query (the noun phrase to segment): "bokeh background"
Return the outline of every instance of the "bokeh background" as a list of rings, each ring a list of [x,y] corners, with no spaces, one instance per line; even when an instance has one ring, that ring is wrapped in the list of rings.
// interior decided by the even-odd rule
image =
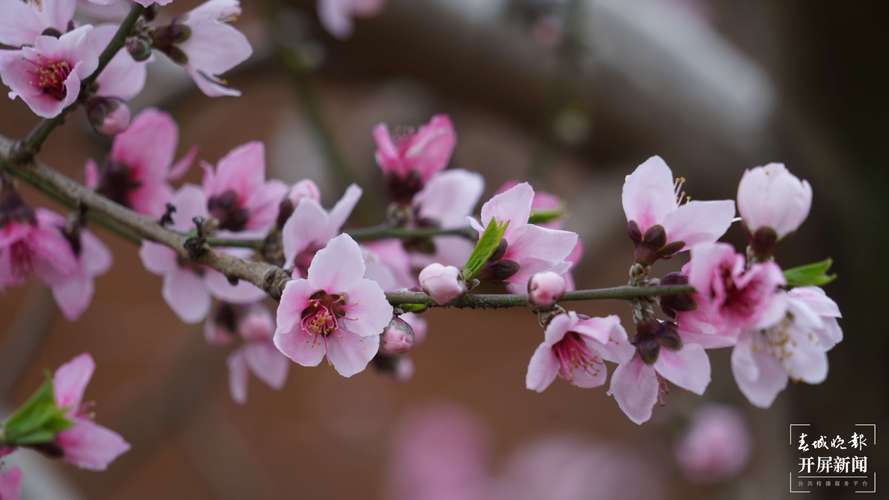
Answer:
[[[213,100],[201,95],[180,69],[159,57],[150,68],[150,83],[133,107],[157,106],[174,114],[180,125],[180,152],[198,143],[201,158],[214,162],[233,147],[253,139],[265,140],[272,174],[290,182],[311,177],[323,187],[327,206],[340,196],[346,173],[366,188],[351,225],[379,223],[384,200],[369,129],[376,123],[419,125],[435,113],[449,113],[458,132],[458,146],[451,164],[485,174],[487,197],[508,179],[525,179],[568,200],[569,228],[581,234],[587,251],[576,277],[581,288],[623,284],[632,256],[619,199],[623,177],[650,155],[659,154],[687,181],[686,190],[697,199],[733,198],[743,169],[779,160],[812,183],[816,198],[808,222],[780,248],[779,261],[789,267],[833,256],[840,279],[826,288],[842,309],[845,340],[830,353],[830,377],[819,386],[791,384],[769,411],[752,408],[736,389],[728,363],[729,350],[712,352],[713,381],[703,399],[674,389],[651,422],[640,428],[626,419],[604,389],[582,390],[558,382],[541,396],[523,388],[527,362],[542,333],[527,311],[435,311],[428,313],[429,337],[413,354],[417,374],[405,385],[369,370],[347,381],[328,367],[292,369],[285,389],[275,392],[252,379],[247,406],[237,405],[229,398],[224,349],[205,344],[200,327],[181,324],[160,297],[160,279],[144,271],[134,246],[99,230],[116,255],[112,272],[98,279],[94,303],[78,322],[69,323],[58,314],[48,291],[36,282],[0,295],[0,405],[7,410],[25,399],[47,370],[86,350],[96,358],[99,368],[86,396],[97,402],[98,421],[122,433],[133,447],[104,473],[81,471],[24,451],[15,460],[25,464],[25,498],[119,499],[202,498],[398,499],[397,479],[410,471],[402,462],[405,430],[418,414],[445,413],[440,434],[470,441],[478,453],[448,462],[447,445],[427,447],[446,464],[474,464],[480,474],[507,475],[520,451],[543,439],[584,444],[594,451],[591,469],[622,463],[608,479],[627,474],[625,481],[594,481],[573,498],[785,498],[798,456],[787,443],[788,423],[805,422],[847,433],[855,422],[887,424],[886,250],[889,176],[886,163],[889,4],[882,2],[643,0],[388,0],[379,15],[357,21],[354,37],[334,40],[319,27],[314,1],[246,2],[238,24],[256,48],[253,58],[228,76],[244,97]],[[753,433],[752,458],[737,479],[703,485],[685,479],[671,453],[683,421],[705,400],[737,406]],[[49,141],[40,157],[79,180],[86,158],[101,158],[108,146],[76,113]],[[1,100],[0,134],[20,138],[37,120],[20,101]],[[578,305],[587,314],[630,313],[626,303],[606,302]],[[870,451],[872,469],[889,472],[889,456],[877,446]],[[565,465],[546,477],[553,485],[575,480]],[[813,491],[812,498],[851,498],[845,488]],[[177,0],[167,12],[183,12],[196,2]],[[22,189],[34,203],[48,202],[30,189]],[[741,230],[732,228],[728,239],[742,243]]]

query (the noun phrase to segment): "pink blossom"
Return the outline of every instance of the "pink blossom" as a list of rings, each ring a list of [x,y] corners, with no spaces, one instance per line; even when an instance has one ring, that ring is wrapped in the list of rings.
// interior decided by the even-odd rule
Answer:
[[[20,47],[34,44],[39,37],[48,31],[60,34],[68,31],[70,23],[74,15],[76,0],[57,0],[53,1],[29,0],[25,1],[17,0],[1,0],[0,5],[0,44],[12,47]]]
[[[637,348],[636,354],[619,365],[612,376],[609,392],[614,397],[622,411],[635,423],[640,425],[651,418],[653,408],[665,389],[665,380],[699,395],[703,394],[710,381],[710,365],[709,360],[702,346],[688,341],[682,331],[677,332],[671,324],[653,320],[637,324],[637,336],[633,341]]]
[[[185,40],[175,45],[176,53],[184,55],[184,60],[176,60],[185,65],[185,69],[203,93],[210,97],[229,96],[240,96],[240,91],[230,87],[219,76],[249,58],[252,53],[252,48],[246,37],[239,31],[230,25],[241,13],[240,1],[236,0],[209,0],[184,15],[181,21],[191,32]]]
[[[747,268],[744,256],[737,254],[731,245],[724,243],[711,243],[694,246],[691,250],[691,259],[684,269],[688,282],[696,290],[692,296],[696,306],[693,310],[677,313],[677,322],[681,330],[698,334],[697,341],[706,347],[719,347],[715,343],[730,345],[740,330],[758,325],[767,326],[775,322],[783,313],[780,302],[773,299],[779,287],[785,283],[783,274],[778,266],[772,261],[753,264]]]
[[[144,7],[149,7],[153,5],[157,5],[164,6],[170,4],[174,0],[132,0]],[[91,0],[97,3],[103,3],[103,1],[114,1],[112,0]]]
[[[316,251],[327,244],[329,240],[338,234],[360,198],[362,193],[361,188],[354,184],[349,186],[343,196],[330,211],[326,211],[316,200],[309,198],[303,198],[285,224],[282,230],[282,239],[285,262],[285,267],[294,269],[295,273],[304,273],[308,267]]]
[[[751,451],[752,439],[750,432],[740,412],[729,406],[708,403],[695,412],[688,427],[675,447],[674,451],[677,461],[686,477],[695,482],[712,482],[730,479],[739,474],[749,461]]]
[[[211,294],[219,299],[235,303],[250,303],[258,301],[266,295],[262,290],[245,281],[241,281],[236,285],[232,285],[224,275],[212,269],[179,258],[173,250],[163,245],[147,241],[143,241],[140,251],[140,256],[144,265],[150,272],[163,276],[162,295],[173,310],[185,323],[196,323],[204,319],[209,311],[211,299]],[[186,184],[174,194],[171,202],[177,209],[172,215],[172,229],[183,232],[193,229],[193,217],[207,217],[207,203],[202,191],[196,186]],[[238,253],[235,249],[230,253]]]
[[[625,363],[633,356],[634,351],[627,339],[627,335],[617,316],[599,317],[590,317],[579,315],[572,310],[554,317],[546,327],[544,340],[538,347],[531,358],[526,377],[526,388],[542,393],[559,376],[577,387],[586,388],[596,387],[604,384],[607,376],[607,370],[604,362]]]
[[[778,295],[772,299],[782,313],[778,321],[768,327],[747,329],[742,332],[732,353],[732,370],[739,387],[751,403],[759,407],[766,408],[770,406],[779,392],[785,388],[789,379],[817,385],[825,380],[828,370],[827,352],[843,338],[837,319],[842,316],[838,307],[819,287],[800,287]]]
[[[0,500],[19,500],[21,492],[21,485],[22,473],[20,468],[16,467],[7,467],[4,471],[0,471]]]
[[[421,127],[417,132],[403,135],[394,140],[391,136],[388,127],[382,123],[375,126],[373,133],[377,148],[375,155],[376,160],[386,177],[391,196],[397,201],[409,200],[436,174],[447,166],[456,143],[456,135],[448,115],[434,115],[429,122]]]
[[[460,272],[455,266],[444,266],[436,262],[425,267],[419,274],[419,282],[424,291],[431,296],[435,302],[442,305],[449,303],[465,293],[466,289],[460,278]]]
[[[273,389],[281,389],[285,383],[289,367],[288,361],[277,349],[272,341],[275,325],[271,314],[266,307],[258,303],[247,306],[239,306],[223,303],[214,317],[205,324],[205,334],[209,342],[216,344],[228,342],[239,336],[243,341],[243,345],[230,354],[227,360],[231,397],[240,404],[246,403],[249,371]]]
[[[351,36],[353,29],[353,17],[370,17],[376,15],[383,7],[385,0],[318,0],[318,14],[322,25],[333,36],[340,39],[344,39]]]
[[[578,240],[577,234],[567,231],[545,228],[528,223],[534,196],[534,191],[528,183],[521,183],[493,197],[481,207],[481,222],[469,218],[470,223],[480,234],[494,218],[500,224],[509,223],[501,245],[505,245],[505,251],[497,252],[496,259],[492,258],[483,274],[484,278],[506,283],[508,289],[514,293],[526,292],[527,282],[534,273],[552,271],[562,274],[570,268],[570,263],[565,260],[575,247]]]
[[[94,292],[94,279],[98,276],[104,274],[110,269],[112,262],[112,255],[106,246],[91,232],[82,228],[78,228],[71,234],[66,233],[64,218],[57,214],[47,211],[39,210],[38,215],[47,227],[53,227],[60,232],[68,245],[67,253],[73,254],[76,264],[70,273],[59,276],[49,283],[55,300],[68,320],[75,320],[86,310],[92,299]]]
[[[265,150],[263,143],[254,141],[235,148],[219,161],[215,170],[210,164],[204,163],[203,191],[208,201],[208,212],[218,221],[220,230],[255,236],[264,235],[276,221],[279,205],[287,191],[287,187],[283,182],[276,180],[266,180]]]
[[[59,37],[40,35],[34,41],[34,47],[27,46],[15,51],[0,51],[0,78],[10,89],[9,98],[21,97],[34,113],[44,118],[52,118],[76,101],[80,94],[81,82],[97,68],[100,49],[91,39],[92,26],[87,25],[66,33]]]
[[[415,227],[457,228],[466,224],[466,217],[473,212],[484,189],[484,179],[480,174],[460,169],[450,169],[433,176],[413,198],[413,209],[416,216]],[[463,265],[472,251],[473,244],[461,236],[440,236],[432,240],[432,249],[417,249],[412,252],[411,259],[414,266],[423,267],[434,262],[458,266]]]
[[[573,272],[582,259],[584,252],[583,242],[578,238],[577,244],[565,260],[569,263],[568,269],[562,274],[566,281],[566,290],[571,291],[576,290],[575,278],[574,280]]]
[[[649,265],[659,258],[667,258],[678,252],[687,250],[697,244],[714,242],[727,231],[735,214],[734,204],[731,200],[682,202],[685,197],[681,190],[683,180],[674,181],[671,170],[660,157],[654,156],[642,163],[632,174],[627,176],[623,187],[622,202],[628,225],[629,234],[636,246],[636,261]]]
[[[120,204],[145,214],[158,217],[164,213],[166,203],[171,199],[172,191],[168,181],[181,177],[190,166],[196,152],[194,148],[175,164],[173,162],[178,140],[178,128],[170,115],[155,109],[146,109],[137,116],[127,130],[115,137],[107,163],[100,167],[90,159],[86,166],[86,184],[101,194]]]
[[[20,285],[33,273],[51,287],[59,287],[78,270],[78,259],[75,255],[70,244],[63,234],[64,222],[62,217],[46,209],[31,210],[11,188],[3,184],[0,188],[0,290],[10,286]]]
[[[566,290],[566,281],[564,277],[551,271],[539,273],[532,276],[528,283],[528,291],[529,301],[536,306],[545,308],[553,306],[562,296]]]
[[[360,247],[350,236],[343,234],[330,240],[325,247],[316,253],[308,270],[307,279],[296,279],[288,282],[282,295],[277,312],[277,329],[274,336],[274,343],[282,353],[302,366],[317,366],[325,356],[342,376],[349,377],[363,370],[378,351],[381,334],[392,318],[393,310],[379,285],[374,281],[364,278],[365,266]],[[301,207],[308,200],[302,200]]]
[[[66,417],[74,422],[73,426],[59,433],[56,437],[56,443],[63,451],[65,460],[79,467],[92,470],[105,470],[110,463],[123,453],[129,450],[130,446],[120,435],[93,422],[91,414],[91,405],[82,403],[84,391],[95,369],[95,363],[89,354],[84,353],[76,357],[56,370],[53,379],[54,392],[57,406],[66,409]]]
[[[754,247],[766,254],[771,253],[768,247],[798,228],[806,218],[811,208],[812,191],[808,181],[802,181],[787,170],[783,164],[772,163],[764,166],[745,171],[739,184],[737,202],[739,211],[746,227],[752,237]]]

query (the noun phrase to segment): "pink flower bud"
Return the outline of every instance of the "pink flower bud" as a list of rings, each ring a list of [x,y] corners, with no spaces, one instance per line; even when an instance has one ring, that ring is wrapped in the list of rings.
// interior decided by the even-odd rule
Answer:
[[[552,307],[562,296],[566,290],[566,282],[563,276],[551,271],[537,273],[533,275],[528,284],[529,301],[533,304],[540,307]]]
[[[388,354],[402,354],[408,352],[412,347],[415,341],[415,336],[413,330],[409,324],[399,317],[394,317],[384,331],[381,338],[381,350]]]
[[[686,433],[681,439],[675,449],[676,458],[685,475],[692,481],[701,482],[710,482],[728,479],[738,474],[748,462],[751,446],[751,438],[749,430],[739,412],[729,406],[709,405],[704,407],[695,414]]]
[[[754,168],[745,172],[739,184],[737,203],[740,214],[751,235],[755,235],[761,229],[771,229],[779,239],[796,230],[806,218],[811,207],[812,191],[808,182],[802,181],[787,170],[783,164],[772,163],[765,166]]]
[[[129,127],[131,116],[129,108],[126,103],[118,99],[110,98],[98,97],[90,100],[87,106],[87,114],[90,121],[95,130],[100,133],[106,135],[115,135],[121,133]]]
[[[430,295],[438,304],[442,305],[450,302],[460,296],[465,292],[465,287],[459,278],[459,270],[453,266],[444,266],[438,263],[434,263],[425,267],[419,274],[419,280],[420,284],[426,293]]]
[[[321,197],[319,187],[311,180],[305,179],[298,182],[291,187],[288,193],[288,198],[295,208],[301,199],[306,198],[319,202]]]

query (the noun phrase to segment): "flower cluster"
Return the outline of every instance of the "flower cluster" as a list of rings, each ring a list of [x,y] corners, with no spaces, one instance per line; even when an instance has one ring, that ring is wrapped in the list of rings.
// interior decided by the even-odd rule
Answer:
[[[717,241],[732,224],[736,209],[731,201],[686,201],[681,179],[675,181],[669,168],[659,157],[652,157],[627,176],[623,189],[623,206],[627,218],[629,236],[635,247],[630,285],[689,285],[690,293],[634,300],[635,335],[629,338],[616,317],[590,318],[571,311],[558,313],[546,326],[545,339],[530,360],[526,381],[528,389],[542,391],[558,376],[582,388],[604,385],[607,376],[604,361],[617,363],[608,391],[631,420],[640,424],[650,419],[656,402],[663,402],[670,383],[700,395],[709,383],[711,370],[706,350],[733,346],[732,369],[741,392],[756,406],[768,407],[790,379],[815,384],[822,382],[827,374],[827,352],[842,339],[838,307],[819,286],[808,286],[821,278],[791,284],[772,256],[777,243],[800,226],[810,210],[811,188],[788,172],[784,165],[772,164],[747,171],[740,182],[737,204],[749,242],[747,255],[737,253],[731,245]],[[658,279],[651,276],[652,264],[687,250],[691,257],[681,270]],[[552,279],[539,274],[532,279],[532,297]]]
[[[56,117],[79,100],[84,102],[90,122],[101,133],[114,134],[122,131],[128,126],[130,113],[126,103],[142,91],[146,80],[146,65],[152,61],[152,54],[155,49],[183,66],[199,88],[208,96],[240,95],[238,91],[229,87],[219,76],[251,56],[252,49],[245,36],[229,24],[241,13],[239,0],[209,0],[166,25],[154,25],[147,16],[140,17],[126,39],[126,50],[119,51],[106,63],[100,61],[103,49],[108,46],[119,28],[114,24],[81,24],[77,0],[60,0],[49,2],[28,0],[0,2],[0,44],[10,49],[0,50],[0,78],[10,89],[9,97],[22,99],[36,115],[46,118]],[[168,4],[172,0],[153,2],[143,0],[136,2],[145,7]],[[92,3],[107,5],[111,1],[91,0]],[[108,64],[99,73],[100,64]]]

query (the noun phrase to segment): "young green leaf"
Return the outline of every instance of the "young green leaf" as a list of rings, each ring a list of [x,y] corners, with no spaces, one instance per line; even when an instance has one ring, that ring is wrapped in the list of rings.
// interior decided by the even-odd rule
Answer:
[[[565,215],[565,211],[561,208],[556,209],[535,211],[531,213],[528,222],[532,224],[545,224],[561,218]]]
[[[468,281],[477,275],[497,249],[504,235],[509,222],[500,224],[493,217],[482,234],[463,268],[462,273],[464,280]]]
[[[788,269],[784,271],[785,278],[789,287],[812,286],[821,286],[829,283],[836,279],[836,274],[826,274],[832,264],[832,258],[828,258],[824,260]]]
[[[4,424],[4,440],[10,444],[33,444],[51,441],[57,433],[71,426],[72,422],[65,417],[65,411],[56,406],[53,385],[51,379],[48,375],[46,381],[41,386]]]

